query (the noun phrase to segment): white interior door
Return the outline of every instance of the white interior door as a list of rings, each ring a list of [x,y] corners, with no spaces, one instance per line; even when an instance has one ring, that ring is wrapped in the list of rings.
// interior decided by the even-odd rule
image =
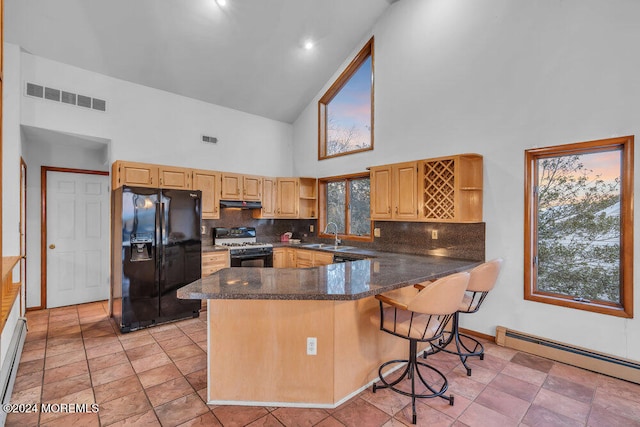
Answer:
[[[47,171],[46,199],[47,261],[47,308],[76,304],[109,299],[109,261],[110,257],[109,244],[109,177],[102,175]]]

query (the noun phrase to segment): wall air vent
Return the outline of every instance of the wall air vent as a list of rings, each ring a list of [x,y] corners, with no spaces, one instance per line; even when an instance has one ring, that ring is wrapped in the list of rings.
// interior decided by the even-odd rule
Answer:
[[[32,97],[39,98],[62,103],[105,112],[106,110],[106,100],[95,98],[58,89],[47,87],[33,83],[27,82],[26,87],[25,95]]]
[[[202,139],[201,142],[204,143],[214,144],[218,142],[218,139],[215,137],[204,135],[202,135]]]

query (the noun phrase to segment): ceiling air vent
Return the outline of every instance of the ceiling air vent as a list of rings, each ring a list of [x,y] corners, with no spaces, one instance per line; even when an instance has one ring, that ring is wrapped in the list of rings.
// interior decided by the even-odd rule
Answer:
[[[218,142],[218,139],[215,137],[204,135],[202,135],[202,143],[207,143],[214,144]]]
[[[102,99],[94,98],[84,95],[77,94],[36,84],[27,82],[26,85],[26,95],[31,97],[42,98],[49,100],[82,107],[99,111],[106,112],[106,101]]]

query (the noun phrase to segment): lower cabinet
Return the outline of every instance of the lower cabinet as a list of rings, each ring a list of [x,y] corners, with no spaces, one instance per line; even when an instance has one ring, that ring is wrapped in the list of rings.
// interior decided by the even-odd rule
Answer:
[[[293,248],[287,248],[282,247],[273,249],[273,268],[307,268],[331,264],[333,263],[333,253],[309,250]]]
[[[230,266],[229,251],[219,251],[217,252],[207,252],[202,254],[202,269],[201,274],[203,278],[221,269],[226,268]]]

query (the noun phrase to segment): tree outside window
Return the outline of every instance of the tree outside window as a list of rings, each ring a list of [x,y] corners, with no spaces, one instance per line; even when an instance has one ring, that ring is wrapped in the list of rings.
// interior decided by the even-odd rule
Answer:
[[[319,101],[319,160],[373,149],[373,37],[358,54],[350,64]]]
[[[334,230],[332,226],[325,232],[328,223],[336,224],[338,234],[344,238],[356,240],[371,240],[370,199],[370,182],[368,174],[358,174],[353,176],[323,178],[319,180],[321,209],[320,224],[320,237],[330,237]]]
[[[633,137],[606,140],[531,150],[526,151],[527,171],[527,203],[525,298],[538,301],[632,318],[632,163]]]

